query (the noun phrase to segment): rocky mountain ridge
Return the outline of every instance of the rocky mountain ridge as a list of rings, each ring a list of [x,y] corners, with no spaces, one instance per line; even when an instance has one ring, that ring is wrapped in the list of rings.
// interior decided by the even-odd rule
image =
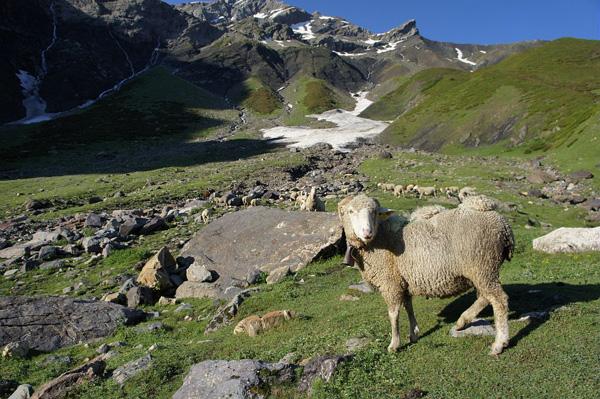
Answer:
[[[0,61],[0,81],[6,89],[0,97],[0,122],[45,120],[57,113],[88,105],[118,89],[123,84],[154,65],[162,64],[189,81],[227,97],[233,88],[251,77],[258,77],[262,84],[274,91],[297,76],[312,76],[346,92],[386,81],[391,77],[408,74],[428,67],[445,67],[470,70],[492,63],[528,45],[491,46],[459,45],[429,41],[421,36],[413,19],[386,33],[375,34],[344,19],[308,12],[275,0],[220,0],[209,3],[195,2],[174,6],[158,0],[34,0],[25,3],[15,0],[6,0],[0,7],[0,26],[1,52],[8,55]]]

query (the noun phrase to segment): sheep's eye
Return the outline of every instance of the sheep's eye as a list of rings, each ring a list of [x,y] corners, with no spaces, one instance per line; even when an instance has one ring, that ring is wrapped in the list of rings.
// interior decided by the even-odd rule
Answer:
[[[355,212],[351,209],[349,209],[348,213],[352,214],[353,213]]]

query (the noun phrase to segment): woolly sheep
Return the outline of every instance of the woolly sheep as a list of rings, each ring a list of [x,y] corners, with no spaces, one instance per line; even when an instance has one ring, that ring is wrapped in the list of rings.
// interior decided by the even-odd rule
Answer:
[[[459,201],[462,202],[469,196],[472,196],[477,195],[477,192],[475,188],[471,187],[464,187],[459,191],[458,195]]]
[[[389,192],[393,192],[395,187],[395,185],[394,184],[384,183],[378,183],[377,186],[379,188],[383,191]]]
[[[405,189],[403,185],[396,185],[394,188],[394,196],[399,197],[403,195]]]
[[[424,187],[416,186],[412,189],[419,195],[419,199],[423,199],[423,196],[431,196],[436,197],[436,188],[434,187]]]
[[[442,191],[442,193],[446,195],[447,198],[456,197],[458,197],[459,192],[459,188],[455,186],[451,186],[449,187],[445,187]]]
[[[408,184],[405,189],[405,192],[412,192],[414,190],[415,186],[414,184]]]
[[[260,204],[260,200],[255,198],[250,201],[250,206],[252,207],[259,206]]]
[[[477,291],[477,300],[458,319],[456,326],[459,330],[469,323],[489,304],[493,306],[496,329],[496,338],[491,348],[491,354],[499,355],[508,343],[508,298],[499,281],[499,269],[504,260],[510,260],[514,247],[514,240],[511,228],[502,216],[492,211],[480,212],[466,206],[450,210],[418,211],[425,214],[420,217],[411,217],[415,221],[410,222],[388,210],[381,208],[378,201],[365,195],[344,198],[338,205],[338,215],[343,225],[348,245],[347,259],[356,261],[364,280],[378,288],[388,306],[388,314],[392,329],[392,338],[388,351],[396,351],[399,346],[398,319],[400,306],[404,307],[408,315],[410,342],[416,342],[419,331],[412,307],[412,296],[447,297],[458,295],[474,287]]]
[[[250,206],[250,204],[253,198],[251,195],[247,195],[242,197],[242,202],[244,206]]]
[[[213,215],[214,211],[212,208],[207,208],[202,211],[201,216],[202,221],[204,224],[208,224],[210,221],[210,217]]]
[[[249,316],[239,322],[234,329],[234,334],[239,335],[245,333],[252,337],[271,329],[296,316],[294,311],[284,310],[282,311],[276,311],[270,312],[261,317],[254,315]]]
[[[325,212],[325,205],[321,199],[317,196],[315,187],[313,187],[308,195],[304,200],[301,206],[301,210],[304,210],[312,212]]]

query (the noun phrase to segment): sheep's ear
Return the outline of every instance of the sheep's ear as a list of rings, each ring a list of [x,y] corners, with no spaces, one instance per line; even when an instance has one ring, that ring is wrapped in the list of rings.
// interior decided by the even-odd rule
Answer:
[[[345,198],[338,203],[338,208],[337,206],[338,212],[338,214],[341,218],[345,212],[345,208],[347,205],[352,199],[350,196]]]
[[[395,212],[396,211],[385,208],[381,208],[381,206],[378,210],[378,220],[381,221],[385,221],[395,213]]]

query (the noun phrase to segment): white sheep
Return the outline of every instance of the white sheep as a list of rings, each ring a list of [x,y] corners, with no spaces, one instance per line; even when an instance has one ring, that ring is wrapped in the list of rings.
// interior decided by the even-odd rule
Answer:
[[[242,196],[242,202],[244,206],[250,206],[251,202],[253,198],[253,196],[252,195]]]
[[[399,197],[403,195],[404,193],[405,187],[402,185],[396,185],[394,188],[394,196]]]
[[[412,189],[419,195],[419,199],[422,199],[424,195],[425,196],[429,196],[436,197],[436,188],[434,187],[424,187],[416,186]]]
[[[312,212],[325,212],[325,205],[321,199],[317,196],[315,187],[313,187],[307,197],[303,201],[300,209]]]
[[[256,198],[255,198],[250,201],[250,206],[252,207],[259,206],[260,204],[260,200]]]
[[[211,216],[214,214],[214,209],[210,208],[209,208],[202,210],[201,217],[202,221],[204,224],[208,224],[210,221]]]
[[[494,211],[477,211],[466,206],[450,210],[435,209],[424,212],[410,223],[388,210],[381,208],[378,201],[365,195],[343,199],[338,206],[338,214],[344,228],[348,245],[346,260],[356,261],[364,280],[376,287],[381,293],[388,306],[388,314],[392,328],[392,338],[388,351],[396,351],[399,346],[398,319],[400,306],[404,306],[408,314],[411,342],[416,342],[419,330],[412,306],[412,296],[445,297],[458,295],[474,287],[477,291],[477,301],[458,318],[456,326],[459,330],[469,323],[489,304],[493,306],[496,329],[496,338],[491,349],[491,354],[498,355],[508,344],[508,298],[499,281],[499,269],[504,260],[510,260],[514,249],[514,240],[512,230],[504,218]]]
[[[455,186],[451,186],[449,187],[445,187],[442,191],[443,195],[444,193],[448,199],[449,199],[453,197],[458,197],[459,192],[459,188]]]
[[[463,202],[467,197],[477,195],[477,191],[476,188],[470,187],[464,187],[459,191],[458,196],[460,202]]]

